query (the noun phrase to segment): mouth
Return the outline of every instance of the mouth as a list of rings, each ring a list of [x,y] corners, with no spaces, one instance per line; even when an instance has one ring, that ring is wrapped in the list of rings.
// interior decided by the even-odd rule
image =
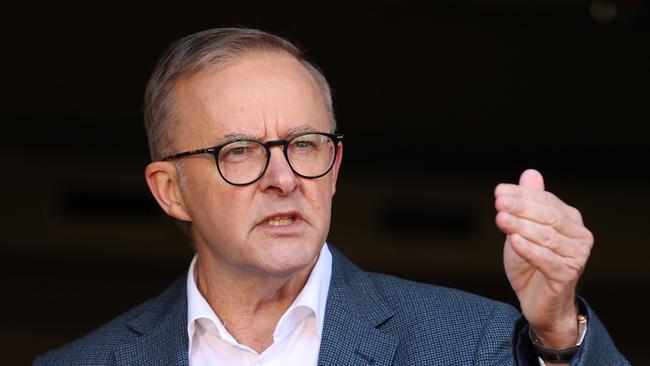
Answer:
[[[294,222],[295,221],[295,217],[291,216],[283,216],[281,217],[273,217],[268,219],[265,223],[274,226],[281,226],[288,225]]]
[[[261,221],[262,224],[273,226],[286,226],[292,224],[301,218],[299,213],[295,212],[285,212],[283,213],[278,213],[268,216]]]

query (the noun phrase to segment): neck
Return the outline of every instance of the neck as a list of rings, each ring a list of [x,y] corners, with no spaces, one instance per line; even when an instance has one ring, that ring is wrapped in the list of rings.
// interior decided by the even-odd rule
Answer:
[[[237,341],[250,347],[260,353],[273,343],[273,333],[278,322],[294,301],[304,286],[316,262],[317,258],[306,267],[294,273],[284,276],[277,276],[261,273],[244,273],[240,271],[235,271],[226,264],[220,262],[209,253],[200,252],[194,268],[194,277],[199,291],[224,324],[226,328]]]

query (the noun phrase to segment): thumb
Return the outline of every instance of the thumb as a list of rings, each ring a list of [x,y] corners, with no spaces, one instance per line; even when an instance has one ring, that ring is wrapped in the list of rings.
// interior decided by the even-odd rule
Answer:
[[[544,181],[542,176],[540,172],[536,170],[532,169],[526,169],[521,175],[519,181],[519,185],[523,187],[539,190],[544,190]]]

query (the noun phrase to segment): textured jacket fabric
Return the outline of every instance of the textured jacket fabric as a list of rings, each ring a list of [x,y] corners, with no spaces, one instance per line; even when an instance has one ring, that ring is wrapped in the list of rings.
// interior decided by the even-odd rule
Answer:
[[[318,365],[404,365],[517,365],[514,348],[523,349],[531,346],[517,339],[518,329],[525,325],[520,313],[511,306],[457,290],[409,281],[386,275],[364,272],[333,248],[332,278],[327,301]],[[34,362],[34,366],[57,365],[188,365],[186,279],[184,275],[157,297],[132,309],[82,338],[39,357]],[[580,366],[615,365],[629,365],[616,349],[606,330],[591,309],[585,307],[589,317],[589,327],[583,343],[581,357],[574,364]],[[535,360],[530,358],[522,364],[538,365]]]

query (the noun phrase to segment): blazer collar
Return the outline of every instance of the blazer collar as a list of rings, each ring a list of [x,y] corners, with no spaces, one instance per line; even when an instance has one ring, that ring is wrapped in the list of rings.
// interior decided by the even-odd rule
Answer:
[[[398,342],[395,338],[383,332],[379,327],[394,315],[393,311],[382,299],[368,275],[342,255],[336,248],[330,247],[333,257],[332,277],[326,309],[324,330],[321,342],[318,365],[322,366],[329,365],[391,365]]]
[[[144,309],[140,315],[130,320],[127,325],[140,336],[120,347],[115,353],[116,365],[153,365],[188,366],[187,309],[186,282],[186,275],[175,282],[157,298],[143,305]]]
[[[318,366],[335,365],[367,365],[380,366],[392,364],[393,357],[398,343],[395,338],[384,333],[379,327],[394,315],[393,311],[382,299],[368,275],[351,262],[336,249],[330,246],[332,254],[332,276],[326,306],[323,332],[318,362]],[[182,276],[157,298],[143,305],[143,311],[126,324],[140,336],[118,348],[115,355],[117,365],[151,365],[188,366],[187,309],[186,276]]]

